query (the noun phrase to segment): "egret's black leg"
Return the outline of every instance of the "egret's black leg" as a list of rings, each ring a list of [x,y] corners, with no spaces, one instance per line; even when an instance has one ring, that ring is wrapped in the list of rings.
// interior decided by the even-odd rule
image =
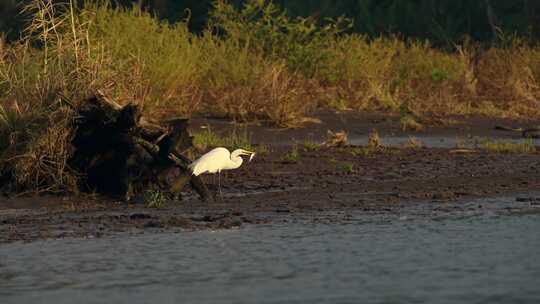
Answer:
[[[221,200],[222,202],[223,200],[223,196],[220,183],[220,171],[218,171],[218,186],[220,194]]]

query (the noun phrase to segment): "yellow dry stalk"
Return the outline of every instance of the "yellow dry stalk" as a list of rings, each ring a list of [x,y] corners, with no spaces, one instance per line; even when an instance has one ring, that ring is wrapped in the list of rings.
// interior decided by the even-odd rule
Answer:
[[[13,158],[14,175],[17,187],[25,191],[34,193],[45,192],[51,193],[67,191],[77,191],[77,174],[69,167],[68,162],[72,152],[71,143],[73,132],[71,127],[72,111],[62,109],[50,115],[47,129],[42,132],[36,131],[30,134],[29,142],[25,146],[25,152],[17,155]]]

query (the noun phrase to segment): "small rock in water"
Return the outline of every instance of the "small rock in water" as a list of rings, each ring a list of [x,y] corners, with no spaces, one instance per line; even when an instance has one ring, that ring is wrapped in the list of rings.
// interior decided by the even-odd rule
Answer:
[[[275,212],[280,213],[289,213],[290,211],[291,210],[287,207],[280,207],[276,209]]]

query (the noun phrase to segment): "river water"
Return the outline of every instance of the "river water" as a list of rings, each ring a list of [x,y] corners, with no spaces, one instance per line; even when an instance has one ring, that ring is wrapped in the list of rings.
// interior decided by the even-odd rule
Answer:
[[[313,221],[309,216],[296,216],[286,223],[244,227],[240,229],[177,233],[150,233],[136,236],[124,234],[102,239],[64,239],[0,245],[0,303],[305,303],[540,303],[540,215],[531,202],[520,205],[510,199],[470,201],[470,208],[460,208],[440,214],[423,205],[404,209],[400,213],[368,215],[357,212],[325,215],[328,220]],[[506,212],[512,208],[518,212]],[[330,220],[340,216],[338,221]]]

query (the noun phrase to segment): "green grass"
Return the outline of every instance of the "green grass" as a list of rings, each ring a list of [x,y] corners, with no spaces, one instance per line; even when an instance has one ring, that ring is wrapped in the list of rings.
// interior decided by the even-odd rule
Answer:
[[[346,162],[338,162],[336,166],[336,170],[339,172],[346,173],[350,173],[354,172],[354,166],[352,163]]]
[[[209,128],[208,128],[201,132],[197,132],[193,134],[193,140],[194,146],[198,149],[203,151],[211,148],[218,147],[225,147],[234,150],[239,148],[252,151],[257,149],[251,145],[247,135],[247,131],[245,129],[243,132],[233,131],[229,133],[225,134],[218,134],[214,132]],[[267,147],[262,146],[258,146],[263,152]]]
[[[302,145],[305,151],[315,151],[319,150],[322,146],[321,144],[309,139],[307,139],[302,142]]]
[[[166,201],[166,197],[164,193],[158,190],[146,190],[144,194],[144,199],[146,203],[148,208],[163,208],[165,205]]]
[[[354,164],[350,162],[348,162],[340,161],[333,157],[331,157],[327,160],[330,165],[334,167],[337,172],[344,173],[352,173],[355,171],[354,168]]]
[[[526,139],[522,142],[517,143],[511,142],[492,140],[486,140],[481,143],[482,148],[488,151],[498,153],[532,153],[536,152],[536,147],[534,144],[532,139]]]
[[[283,155],[282,160],[283,162],[290,163],[294,164],[299,162],[300,157],[297,145],[293,145],[290,151],[289,151]]]

